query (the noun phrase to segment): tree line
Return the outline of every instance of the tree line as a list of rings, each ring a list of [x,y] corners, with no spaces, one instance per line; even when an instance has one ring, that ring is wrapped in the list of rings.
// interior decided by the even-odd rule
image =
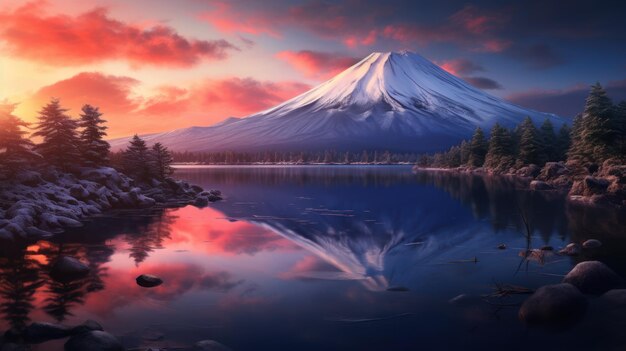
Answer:
[[[333,149],[329,150],[308,152],[281,152],[273,151],[251,152],[235,152],[231,151],[217,152],[172,152],[174,162],[179,163],[222,164],[351,164],[355,163],[362,164],[384,164],[407,163],[414,164],[418,159],[419,154],[415,153],[395,153],[388,151],[381,152],[364,150],[359,152],[341,152]]]
[[[505,172],[512,168],[520,168],[531,164],[542,166],[549,161],[562,161],[575,162],[581,165],[600,164],[609,159],[616,159],[623,163],[626,157],[626,101],[614,105],[601,85],[598,83],[593,85],[585,103],[584,111],[574,118],[571,129],[567,124],[563,124],[557,132],[548,118],[538,129],[528,117],[513,129],[507,129],[496,123],[492,128],[488,140],[481,128],[477,128],[471,140],[463,141],[444,152],[420,156],[417,165],[423,167],[432,167],[453,168],[465,166],[470,167],[484,167],[497,172]]]
[[[105,140],[107,127],[99,108],[88,104],[83,106],[78,119],[73,119],[61,105],[59,99],[53,99],[38,112],[38,121],[33,128],[34,132],[29,136],[27,130],[32,129],[30,125],[14,115],[15,105],[7,104],[0,105],[0,179],[11,180],[22,170],[36,170],[48,167],[75,174],[85,167],[94,168],[108,166],[114,166],[138,181],[148,181],[153,178],[163,179],[172,174],[172,157],[168,149],[158,142],[149,148],[144,141],[135,135],[126,150],[121,153],[116,162],[112,162],[109,142]],[[30,137],[36,138],[40,142],[34,143]]]

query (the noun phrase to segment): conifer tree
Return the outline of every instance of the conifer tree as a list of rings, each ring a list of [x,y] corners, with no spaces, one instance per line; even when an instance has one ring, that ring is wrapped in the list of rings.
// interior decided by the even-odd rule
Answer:
[[[616,110],[615,122],[616,126],[616,138],[617,140],[615,144],[616,148],[616,156],[622,160],[622,162],[626,162],[626,101],[622,101],[617,105]]]
[[[151,165],[152,169],[151,174],[155,176],[157,179],[162,180],[168,177],[173,173],[173,169],[171,165],[173,161],[170,151],[164,146],[160,142],[153,145],[150,151]]]
[[[470,143],[469,143],[465,140],[463,140],[460,145],[460,165],[466,165],[468,164],[471,151],[470,148]]]
[[[513,154],[512,149],[513,149],[511,133],[506,129],[502,127],[497,123],[496,123],[491,131],[488,150],[485,159],[485,167],[497,172],[502,172],[508,170],[513,164]]]
[[[485,139],[484,132],[479,126],[475,131],[469,146],[470,151],[468,159],[469,166],[476,167],[482,167],[484,163],[488,147],[487,141]]]
[[[148,148],[144,140],[137,135],[135,135],[130,142],[128,147],[123,154],[122,161],[124,172],[138,181],[149,181],[152,177],[151,160]]]
[[[83,128],[80,135],[82,159],[85,165],[93,167],[104,166],[109,163],[109,154],[110,144],[103,139],[106,135],[107,126],[104,126],[105,120],[101,118],[102,114],[97,107],[87,104],[82,107],[82,113],[80,116],[79,126]]]
[[[79,140],[77,134],[78,123],[66,114],[67,110],[61,107],[59,99],[52,99],[50,103],[43,107],[38,116],[39,121],[36,127],[36,132],[32,135],[40,137],[44,140],[39,144],[35,146],[35,150],[40,153],[46,162],[65,171],[73,169],[80,158],[79,148]]]
[[[562,161],[566,160],[567,156],[567,151],[569,150],[571,142],[571,130],[567,124],[563,124],[559,131],[557,138],[556,144],[555,159],[557,161]]]
[[[581,113],[574,118],[570,135],[570,146],[567,152],[567,157],[568,161],[574,160],[577,161],[583,161],[588,159],[589,157],[583,143],[583,117]]]
[[[615,128],[614,117],[615,111],[611,101],[606,92],[598,82],[592,88],[586,101],[582,119],[582,146],[586,155],[588,155],[592,162],[600,163],[615,154],[615,145],[612,143],[616,141],[617,132]]]
[[[548,161],[558,161],[557,156],[557,139],[552,122],[546,118],[541,126],[539,130],[539,144],[540,148],[539,163],[541,165]]]
[[[532,121],[529,117],[526,117],[519,127],[520,138],[519,141],[518,161],[519,165],[540,164],[540,145],[538,137],[538,133]],[[493,141],[494,135],[492,134],[491,138]],[[490,145],[490,151],[491,149],[491,143]]]
[[[0,176],[9,177],[13,176],[19,171],[25,168],[36,155],[32,150],[34,144],[24,135],[28,133],[22,129],[28,127],[28,124],[12,114],[16,105],[2,104],[0,107]]]

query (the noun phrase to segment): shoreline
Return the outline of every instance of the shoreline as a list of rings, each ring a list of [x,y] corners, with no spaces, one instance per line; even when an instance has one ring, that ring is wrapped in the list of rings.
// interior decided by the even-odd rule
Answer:
[[[154,179],[148,184],[137,182],[120,172],[109,167],[83,168],[76,174],[64,173],[51,169],[21,172],[13,181],[0,183],[0,242],[35,241],[51,237],[64,231],[70,227],[81,227],[84,220],[101,215],[113,210],[134,210],[149,209],[158,206],[162,208],[174,208],[189,205],[204,207],[211,203],[222,199],[219,190],[206,190],[196,185],[192,185],[184,181],[166,178],[161,181]]]

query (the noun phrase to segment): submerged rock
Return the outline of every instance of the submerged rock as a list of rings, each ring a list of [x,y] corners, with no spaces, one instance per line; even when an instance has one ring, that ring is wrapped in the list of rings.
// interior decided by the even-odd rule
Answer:
[[[507,248],[507,245],[505,244],[499,244],[497,247],[498,249],[503,250]]]
[[[559,251],[559,254],[564,255],[572,256],[576,256],[580,254],[581,250],[581,248],[579,244],[575,243],[570,243],[564,248]]]
[[[519,318],[524,322],[530,325],[554,328],[561,328],[571,326],[580,320],[585,314],[587,307],[587,301],[584,295],[573,285],[566,283],[543,286],[530,296],[522,305],[519,311]]]
[[[614,308],[622,308],[626,307],[626,289],[611,289],[601,296],[602,301],[608,304]]]
[[[582,247],[586,249],[598,248],[598,247],[602,246],[602,244],[599,240],[595,239],[590,239],[584,242],[583,241]]]
[[[163,281],[162,279],[158,277],[153,275],[144,274],[139,276],[136,279],[137,284],[140,286],[148,288],[155,287],[160,285],[164,282]]]
[[[555,249],[551,246],[549,245],[545,245],[541,247],[540,250],[545,251],[552,251]]]
[[[75,258],[67,256],[63,256],[56,261],[52,268],[50,272],[50,276],[55,280],[62,282],[67,282],[83,278],[88,274],[90,270],[89,267]]]
[[[231,349],[220,343],[213,340],[204,340],[197,342],[194,346],[195,351],[196,350],[203,351],[230,351]]]
[[[97,322],[92,320],[88,320],[83,323],[83,324],[73,327],[70,332],[72,335],[77,334],[84,333],[92,331],[102,331],[104,330],[102,326]]]
[[[624,286],[624,280],[611,269],[603,263],[598,261],[586,261],[578,264],[567,274],[563,280],[563,283],[568,283],[574,285],[582,292],[586,294],[602,294],[612,289],[620,288]]]
[[[387,291],[394,292],[406,292],[410,291],[407,287],[399,286],[394,286],[386,289]]]
[[[124,351],[124,349],[120,342],[111,334],[101,331],[91,331],[89,332],[80,334],[73,336],[65,343],[64,348],[65,351]]]

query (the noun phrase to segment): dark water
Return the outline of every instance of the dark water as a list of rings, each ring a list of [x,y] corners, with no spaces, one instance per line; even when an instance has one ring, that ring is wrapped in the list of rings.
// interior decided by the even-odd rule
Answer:
[[[202,339],[214,339],[236,350],[528,350],[616,350],[625,348],[624,321],[595,311],[593,298],[585,320],[568,330],[552,332],[526,328],[517,318],[517,305],[525,296],[489,297],[497,283],[533,288],[557,282],[580,260],[600,259],[626,277],[626,225],[623,213],[578,208],[567,205],[562,194],[533,193],[512,179],[438,173],[412,173],[410,167],[330,167],[293,167],[189,168],[177,170],[177,177],[223,191],[226,200],[204,209],[186,208],[145,212],[128,212],[90,220],[85,226],[48,241],[22,247],[0,249],[0,329],[19,328],[35,320],[73,324],[92,318],[121,339],[127,347],[186,347]],[[75,255],[92,267],[89,278],[63,285],[47,278],[48,263],[60,255]],[[592,238],[600,239],[605,245],[576,258],[549,255],[524,262],[518,253],[527,247],[560,246]],[[166,283],[155,289],[138,288],[133,279],[141,273],[158,274]],[[62,341],[33,346],[33,350],[62,350]],[[531,227],[530,243],[525,234],[522,213]],[[466,297],[453,304],[448,301],[462,293]],[[506,251],[495,248],[501,243],[508,245]]]

